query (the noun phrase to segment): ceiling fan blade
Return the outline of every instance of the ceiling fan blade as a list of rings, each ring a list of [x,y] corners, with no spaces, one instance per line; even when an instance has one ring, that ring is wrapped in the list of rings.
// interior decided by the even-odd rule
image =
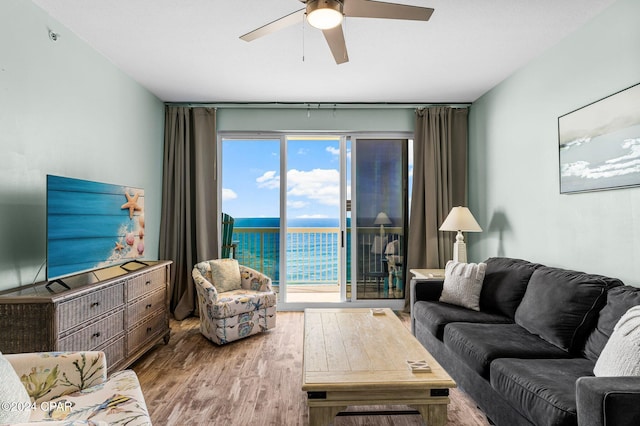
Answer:
[[[428,21],[435,9],[391,3],[389,3],[367,0],[344,0],[344,6],[343,11],[346,17],[352,17],[380,18],[391,19],[396,19]]]
[[[305,12],[304,8],[297,11],[276,20],[239,37],[248,42],[293,25],[299,23],[304,19]]]
[[[341,64],[349,61],[342,25],[335,26],[336,27],[322,31],[337,64]]]

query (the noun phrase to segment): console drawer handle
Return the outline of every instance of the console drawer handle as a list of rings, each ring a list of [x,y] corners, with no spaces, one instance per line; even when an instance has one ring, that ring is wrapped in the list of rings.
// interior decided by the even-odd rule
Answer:
[[[152,304],[147,304],[145,308],[146,309],[150,309],[152,306]]]
[[[90,303],[92,304],[90,306],[91,308],[100,306],[100,302],[97,301],[97,302]]]
[[[147,327],[147,331],[146,329],[147,333],[148,333],[152,331],[152,327]]]
[[[152,282],[150,281],[146,281],[145,284],[145,286],[147,286]]]
[[[97,338],[101,336],[101,333],[99,332],[97,332],[93,334],[92,337],[93,338]]]

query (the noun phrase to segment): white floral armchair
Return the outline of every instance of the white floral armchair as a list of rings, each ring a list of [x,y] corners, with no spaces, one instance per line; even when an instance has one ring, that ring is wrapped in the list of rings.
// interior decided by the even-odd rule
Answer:
[[[220,345],[274,328],[276,324],[276,295],[272,288],[272,280],[267,276],[251,268],[239,264],[233,259],[220,259],[198,263],[194,266],[192,274],[196,286],[200,316],[200,331],[207,338],[215,343]],[[227,288],[233,288],[227,291],[220,291],[226,286],[222,282],[225,278],[216,273],[212,274],[212,264],[215,269],[220,263],[239,270],[238,284]]]
[[[2,401],[4,408],[10,407],[29,412],[27,423],[10,423],[25,425],[39,424],[73,426],[80,425],[122,425],[133,426],[152,425],[135,371],[127,370],[116,372],[107,379],[107,369],[105,353],[98,351],[86,352],[62,352],[11,354],[2,355],[12,366],[27,392],[30,402],[13,402],[8,405],[6,401]]]

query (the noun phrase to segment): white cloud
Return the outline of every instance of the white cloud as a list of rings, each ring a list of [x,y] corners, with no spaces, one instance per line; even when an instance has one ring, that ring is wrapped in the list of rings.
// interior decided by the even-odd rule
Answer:
[[[314,169],[310,171],[303,171],[295,169],[290,169],[287,175],[288,197],[304,197],[322,204],[339,206],[339,174],[338,170],[332,169]]]
[[[339,148],[336,148],[332,146],[327,146],[326,149],[326,151],[333,155],[337,155],[336,156],[340,154],[340,152]]]
[[[335,156],[339,157],[340,153],[340,149],[332,146],[327,146],[325,149],[327,152]],[[347,162],[350,162],[351,158],[351,150],[349,149],[347,149]]]
[[[238,198],[238,195],[232,190],[227,188],[223,188],[222,191],[222,199],[223,201],[230,200]]]
[[[324,205],[339,206],[339,191],[340,177],[337,169],[315,169],[307,171],[292,169],[287,172],[287,195],[289,207],[297,209],[308,207],[314,202]],[[268,171],[255,180],[259,188],[270,189],[279,189],[280,185],[280,176],[274,171]]]
[[[628,154],[622,155],[616,158],[610,159],[598,164],[594,165],[586,161],[578,161],[571,163],[563,163],[561,167],[561,173],[563,177],[574,176],[585,179],[594,179],[609,178],[626,175],[640,173],[640,138],[638,139],[630,139],[623,141],[622,148],[628,150]]]
[[[276,175],[276,171],[267,171],[261,176],[255,179],[259,188],[274,189],[278,189],[280,184],[280,177]]]

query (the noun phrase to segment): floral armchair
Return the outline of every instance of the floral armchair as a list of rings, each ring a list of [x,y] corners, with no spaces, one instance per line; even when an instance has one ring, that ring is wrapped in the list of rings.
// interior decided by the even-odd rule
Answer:
[[[200,331],[208,339],[219,345],[233,341],[274,328],[276,324],[276,295],[272,288],[272,280],[267,276],[251,268],[239,264],[233,259],[219,259],[198,263],[193,267],[192,276],[196,285],[200,316]],[[222,268],[223,272],[219,272],[218,268]]]
[[[135,372],[128,370],[116,372],[107,379],[107,369],[105,353],[98,351],[88,352],[61,352],[13,354],[1,355],[11,364],[28,395],[26,401],[2,401],[3,407],[15,410],[27,411],[23,423],[10,422],[10,424],[30,425],[39,424],[73,426],[80,425],[126,425],[131,426],[152,425],[140,385]]]

